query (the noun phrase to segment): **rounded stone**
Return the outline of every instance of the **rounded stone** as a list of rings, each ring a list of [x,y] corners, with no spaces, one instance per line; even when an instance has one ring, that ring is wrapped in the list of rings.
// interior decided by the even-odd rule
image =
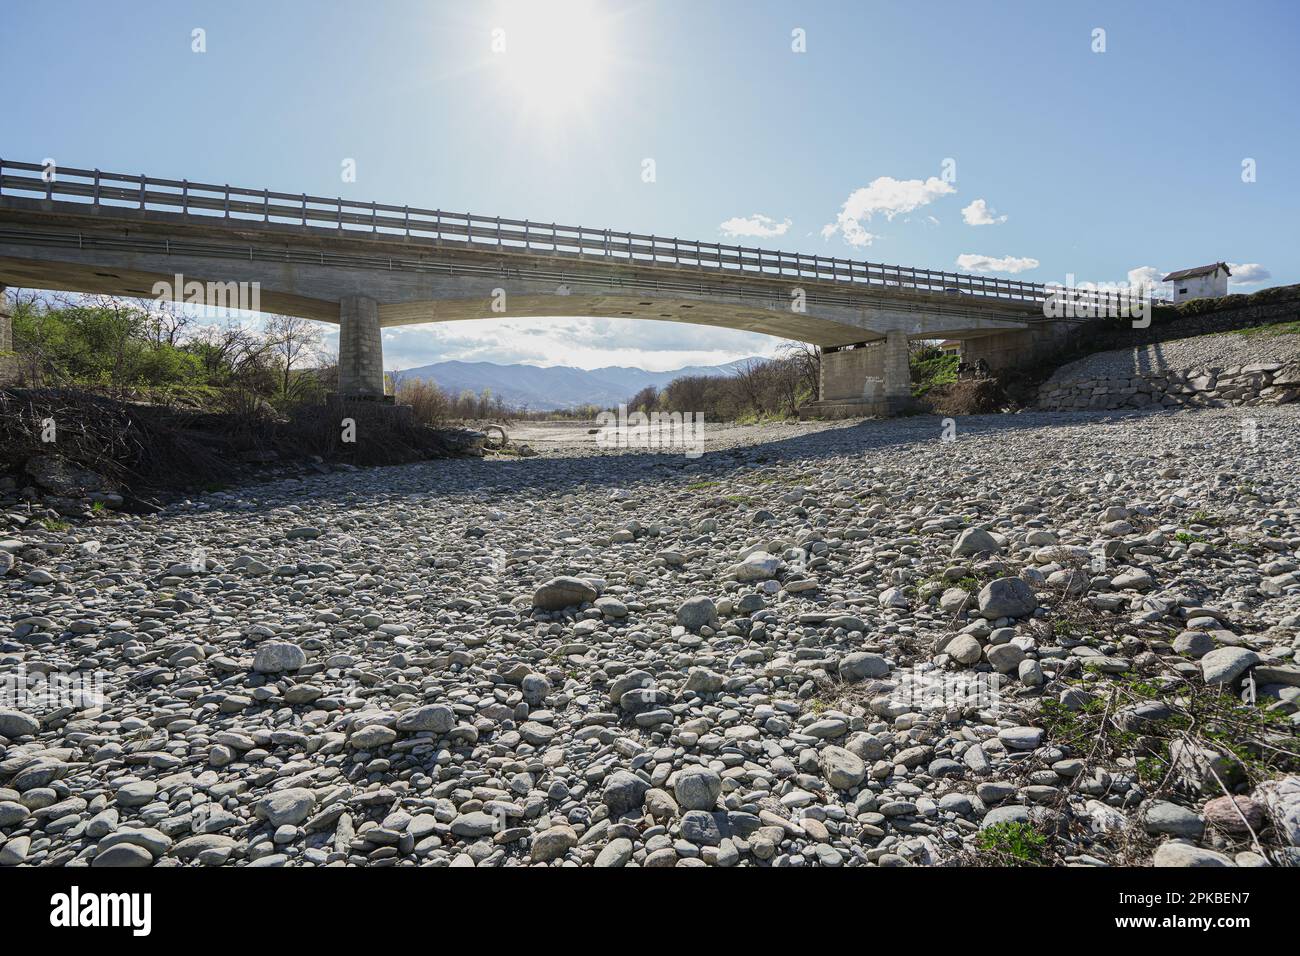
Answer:
[[[398,730],[411,733],[426,732],[442,735],[451,731],[456,725],[456,716],[451,707],[443,704],[432,704],[415,708],[404,713],[397,719],[396,726]]]
[[[889,673],[890,667],[889,663],[882,655],[866,652],[854,652],[844,656],[841,660],[839,666],[839,672],[842,679],[849,682],[855,682],[867,679],[884,677]]]
[[[95,868],[138,868],[149,867],[153,865],[153,856],[143,847],[124,842],[116,844],[97,854],[92,861],[91,865]]]
[[[10,739],[37,734],[40,728],[40,722],[33,716],[14,709],[0,709],[0,737],[5,737]]]
[[[1188,844],[1171,841],[1161,845],[1154,854],[1152,865],[1156,867],[1231,867],[1236,865],[1232,859],[1220,853]]]
[[[978,596],[978,604],[981,615],[987,619],[993,620],[1004,617],[1011,618],[1023,617],[1032,613],[1038,606],[1038,601],[1032,590],[1026,582],[1017,577],[1003,577],[991,581],[982,588]]]
[[[963,530],[956,540],[951,550],[952,556],[971,556],[987,553],[997,553],[1001,551],[1001,547],[995,538],[988,532],[981,528],[974,527]]]
[[[295,644],[284,642],[268,642],[259,646],[255,655],[253,666],[254,672],[272,674],[299,670],[306,664],[307,658],[302,648]]]
[[[698,595],[689,598],[680,605],[676,615],[677,623],[691,631],[696,631],[705,626],[714,627],[718,621],[718,615],[714,601],[706,596]]]
[[[978,640],[968,634],[959,634],[947,644],[945,651],[951,659],[959,664],[967,666],[976,664],[981,658],[983,649]]]
[[[674,792],[678,805],[685,810],[712,810],[716,804],[721,791],[722,783],[720,776],[710,769],[698,766],[686,768],[678,772],[674,781]]]
[[[562,576],[551,579],[535,590],[533,598],[533,606],[537,609],[546,611],[562,609],[596,601],[598,595],[596,590],[588,581],[575,577]]]
[[[602,795],[603,802],[608,806],[612,814],[618,815],[638,809],[642,806],[646,793],[650,788],[648,783],[635,773],[627,770],[617,770],[606,779]]]
[[[863,760],[849,750],[836,746],[826,746],[818,753],[823,776],[832,787],[838,790],[847,790],[859,785],[865,777],[867,768]]]
[[[577,835],[573,828],[567,825],[557,825],[538,834],[533,839],[531,849],[531,856],[536,861],[549,861],[562,856],[570,849],[577,845],[578,839]]]

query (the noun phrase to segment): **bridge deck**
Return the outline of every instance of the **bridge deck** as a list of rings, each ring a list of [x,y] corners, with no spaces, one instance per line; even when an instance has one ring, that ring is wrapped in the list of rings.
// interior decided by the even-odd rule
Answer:
[[[518,255],[581,263],[585,269],[595,263],[709,276],[711,281],[726,277],[817,284],[822,295],[846,294],[845,305],[864,293],[919,293],[932,302],[940,296],[993,302],[1001,306],[1029,305],[1039,309],[1052,290],[1036,283],[819,256],[618,231],[331,198],[62,167],[47,175],[43,165],[0,159],[0,212],[45,214],[71,221],[88,214],[101,222],[112,219],[217,228],[240,238],[283,231],[301,237],[400,240],[404,246],[493,253],[512,258]]]

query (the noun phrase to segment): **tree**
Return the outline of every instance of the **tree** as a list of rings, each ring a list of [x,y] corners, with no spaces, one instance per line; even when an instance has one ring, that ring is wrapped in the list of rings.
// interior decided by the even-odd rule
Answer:
[[[656,386],[649,385],[639,391],[627,401],[629,411],[651,412],[655,410],[658,406],[659,391]]]
[[[821,350],[816,346],[800,342],[790,342],[780,347],[779,352],[783,358],[793,364],[796,370],[802,400],[816,400],[820,393]]]
[[[292,370],[317,358],[320,354],[322,335],[319,326],[311,320],[297,316],[270,315],[266,324],[266,336],[274,354],[278,357],[282,370],[282,392],[288,393]]]
[[[185,335],[185,330],[191,326],[191,318],[180,310],[174,303],[166,301],[149,302],[145,324],[147,332],[155,346],[167,345],[174,348]]]
[[[252,333],[236,320],[232,320],[223,325],[202,325],[182,346],[199,358],[209,385],[217,386],[236,384],[261,392],[270,372],[269,360],[274,350],[269,338]]]
[[[749,359],[737,365],[733,379],[738,392],[745,405],[752,409],[755,415],[761,416],[767,405],[770,395],[770,387],[769,362],[758,359]]]

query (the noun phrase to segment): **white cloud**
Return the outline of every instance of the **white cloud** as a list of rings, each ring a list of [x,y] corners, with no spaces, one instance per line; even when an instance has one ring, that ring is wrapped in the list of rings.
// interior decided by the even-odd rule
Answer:
[[[869,246],[877,236],[867,231],[863,224],[871,221],[875,215],[880,214],[890,221],[897,215],[910,212],[956,190],[953,186],[933,176],[924,181],[917,179],[901,181],[885,175],[874,180],[868,186],[857,189],[846,199],[834,223],[830,223],[822,228],[822,237],[828,239],[839,231],[847,244],[854,246]]]
[[[788,217],[782,222],[778,222],[767,216],[756,213],[749,217],[734,217],[720,224],[720,230],[729,237],[749,237],[770,238],[784,235],[793,223]]]
[[[693,324],[643,319],[556,317],[552,318],[482,319],[393,327],[383,329],[385,368],[413,368],[446,360],[485,361],[500,364],[560,365],[588,369],[611,366],[631,366],[659,372],[689,365],[717,365],[754,355],[773,356],[784,340],[765,334]],[[337,350],[337,336],[330,343]]]
[[[1259,263],[1228,263],[1231,274],[1230,283],[1234,285],[1253,285],[1272,278],[1270,271]]]
[[[1162,278],[1166,271],[1150,266],[1141,266],[1128,271],[1127,279],[1130,286],[1160,287]]]
[[[997,216],[995,210],[990,209],[984,199],[976,199],[961,210],[963,218],[966,224],[974,226],[997,224],[1007,221],[1007,215]]]
[[[1040,263],[1038,259],[1008,256],[1000,258],[967,253],[958,256],[956,262],[958,268],[969,271],[980,272],[1005,272],[1013,274],[1038,267]]]

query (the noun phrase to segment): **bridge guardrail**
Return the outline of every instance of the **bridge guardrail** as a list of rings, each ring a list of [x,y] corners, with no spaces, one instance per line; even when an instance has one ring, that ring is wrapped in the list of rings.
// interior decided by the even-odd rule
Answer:
[[[0,159],[0,195],[23,193],[46,199],[88,200],[90,205],[112,208],[159,209],[204,218],[330,227],[353,234],[422,236],[443,243],[584,258],[590,257],[739,274],[787,277],[933,293],[944,293],[1040,304],[1062,291],[1037,283],[844,259],[619,231],[510,219],[353,200],[117,173],[59,166],[51,177],[45,165]],[[1063,301],[1084,307],[1115,304],[1116,295],[1070,288]],[[37,176],[9,175],[6,171],[41,173]]]

